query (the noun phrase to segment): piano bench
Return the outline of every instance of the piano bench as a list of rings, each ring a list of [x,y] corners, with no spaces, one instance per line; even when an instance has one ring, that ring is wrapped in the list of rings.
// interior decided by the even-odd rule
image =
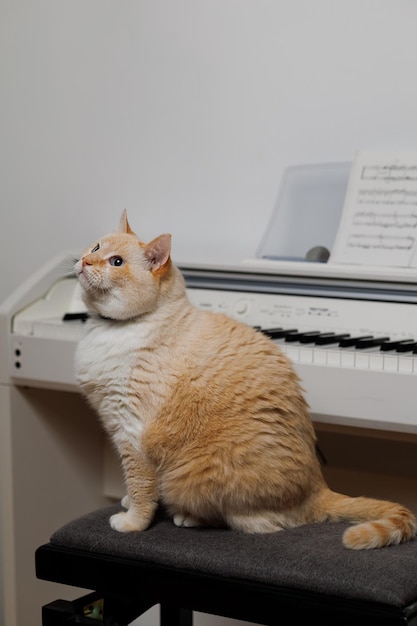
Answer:
[[[90,624],[127,625],[151,607],[160,604],[160,626],[191,626],[193,611],[243,620],[260,624],[326,625],[377,626],[417,625],[417,541],[375,550],[356,551],[343,548],[342,535],[347,523],[316,524],[270,534],[250,535],[226,529],[204,528],[177,528],[160,509],[152,526],[144,532],[124,534],[110,529],[109,517],[121,508],[114,505],[95,511],[68,523],[52,535],[50,542],[38,548],[35,557],[37,578],[91,590],[89,594],[73,602],[58,600],[42,607],[43,626],[63,626],[71,623]]]

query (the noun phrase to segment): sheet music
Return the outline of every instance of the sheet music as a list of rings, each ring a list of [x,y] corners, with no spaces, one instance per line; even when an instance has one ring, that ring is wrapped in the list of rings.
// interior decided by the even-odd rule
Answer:
[[[357,155],[352,167],[340,224],[329,262],[336,263],[398,267],[417,267],[417,152],[403,153],[361,151]]]

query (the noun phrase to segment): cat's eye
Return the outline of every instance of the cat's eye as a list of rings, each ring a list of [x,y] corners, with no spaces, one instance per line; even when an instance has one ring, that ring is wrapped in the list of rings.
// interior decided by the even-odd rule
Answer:
[[[97,243],[91,251],[91,253],[93,253],[99,250],[100,248],[100,244]]]
[[[118,256],[113,256],[109,258],[109,261],[110,265],[117,267],[118,267],[124,264],[124,261],[122,257]]]

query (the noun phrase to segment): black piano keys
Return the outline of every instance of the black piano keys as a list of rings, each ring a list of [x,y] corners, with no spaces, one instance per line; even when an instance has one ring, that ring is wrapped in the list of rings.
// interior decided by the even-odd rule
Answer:
[[[391,340],[386,342],[380,346],[381,350],[385,352],[389,351],[393,351],[401,353],[408,352],[412,352],[413,348],[417,347],[417,341],[414,339],[407,339],[405,340]]]
[[[87,312],[76,312],[74,313],[65,313],[62,318],[62,321],[66,322],[71,321],[79,321],[84,322],[88,320],[90,316]]]
[[[326,346],[331,345],[336,343],[339,344],[341,340],[351,337],[349,333],[336,333],[326,332],[319,335],[315,341],[316,345],[322,346]]]
[[[388,335],[378,336],[367,334],[353,336],[349,333],[324,332],[317,330],[304,331],[293,328],[280,328],[260,329],[264,334],[274,339],[280,339],[287,343],[309,344],[315,346],[346,348],[363,351],[370,349],[374,351],[417,354],[417,340],[412,338],[404,339],[391,339]]]
[[[356,347],[358,341],[363,341],[367,340],[372,339],[373,335],[361,335],[359,336],[354,336],[352,337],[350,336],[341,340],[339,343],[340,347],[345,348],[352,347]]]
[[[272,339],[281,339],[286,337],[287,335],[298,332],[298,329],[286,329],[279,327],[275,328],[261,329],[261,332],[266,335]]]
[[[377,337],[363,338],[358,340],[355,345],[355,348],[362,350],[368,348],[372,348],[379,347],[386,342],[391,338],[388,336],[383,336],[381,337]]]
[[[292,342],[301,341],[302,338],[311,336],[311,333],[307,332],[299,331],[294,331],[296,332],[291,332],[286,335],[285,336],[285,342]]]

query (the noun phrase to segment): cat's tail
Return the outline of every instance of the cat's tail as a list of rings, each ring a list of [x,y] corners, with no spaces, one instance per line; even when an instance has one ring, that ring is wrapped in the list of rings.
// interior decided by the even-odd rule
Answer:
[[[352,497],[337,493],[326,488],[315,497],[314,511],[320,516],[316,521],[350,521],[356,523],[345,530],[343,537],[343,544],[349,549],[370,549],[399,544],[413,538],[417,533],[417,525],[415,515],[405,507],[393,502],[363,497]]]

